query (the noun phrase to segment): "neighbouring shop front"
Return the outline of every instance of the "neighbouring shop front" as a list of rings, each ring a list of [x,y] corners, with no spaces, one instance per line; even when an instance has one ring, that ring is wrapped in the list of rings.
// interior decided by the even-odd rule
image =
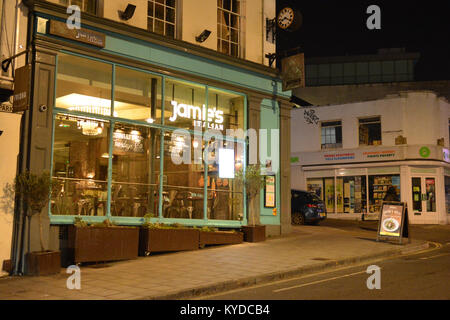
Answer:
[[[448,223],[450,179],[449,175],[450,171],[448,163],[445,157],[446,149],[436,146],[410,146],[396,147],[381,147],[339,152],[334,151],[311,153],[303,153],[295,154],[296,163],[291,167],[293,171],[301,171],[301,175],[306,190],[314,193],[324,201],[330,217],[338,217],[360,219],[363,215],[368,218],[377,216],[386,193],[390,186],[394,188],[400,200],[408,204],[411,223]],[[421,156],[424,147],[430,151],[425,158]],[[389,157],[390,161],[379,161],[385,157]]]
[[[83,21],[82,41],[64,28],[62,14],[53,16],[36,8],[31,15],[34,37],[33,56],[30,60],[33,68],[33,79],[31,111],[24,114],[24,137],[20,170],[50,171],[53,183],[48,215],[43,217],[44,233],[48,235],[50,249],[58,249],[61,238],[59,226],[73,224],[77,217],[91,223],[109,219],[120,225],[140,226],[149,215],[152,222],[177,223],[189,226],[211,226],[225,228],[239,228],[249,222],[245,191],[234,179],[237,171],[246,168],[249,162],[249,138],[244,135],[247,129],[269,129],[266,142],[273,153],[259,156],[259,163],[266,167],[268,184],[260,194],[261,223],[266,225],[267,235],[290,232],[289,171],[289,148],[271,139],[271,130],[280,130],[279,139],[289,140],[290,92],[281,92],[281,82],[274,69],[235,59],[231,62],[222,54],[185,43],[186,49],[151,38],[145,30],[127,27],[119,34],[119,23],[110,21],[101,26],[88,19]],[[29,242],[31,251],[38,248],[38,223],[33,217],[29,240],[19,220],[13,236],[17,253],[20,245]],[[273,163],[280,164],[276,170],[270,170]]]

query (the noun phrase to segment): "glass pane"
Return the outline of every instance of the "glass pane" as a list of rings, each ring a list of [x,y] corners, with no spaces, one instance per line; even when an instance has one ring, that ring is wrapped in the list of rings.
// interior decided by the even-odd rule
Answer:
[[[108,152],[109,123],[97,119],[71,116],[58,114],[55,119],[55,132],[53,154],[53,170],[52,175],[54,184],[52,189],[51,212],[55,215],[95,215],[102,216],[106,215],[108,159],[103,156]]]
[[[396,190],[398,197],[400,193],[400,175],[378,175],[376,176],[369,176],[369,212],[376,213],[380,211],[382,201],[384,200],[387,191],[389,187],[394,186]]]
[[[233,56],[238,57],[239,55],[239,48],[237,44],[231,43],[231,54],[230,52],[231,56]]]
[[[204,179],[203,180],[204,166],[200,160],[200,164],[193,163],[189,164],[182,163],[178,164],[172,160],[172,153],[174,149],[179,150],[186,148],[190,148],[190,142],[187,137],[182,136],[167,132],[164,136],[164,173],[163,180],[164,206],[163,217],[168,218],[199,219],[203,219]]]
[[[336,212],[339,213],[343,213],[344,211],[343,191],[344,190],[343,177],[337,177],[336,180]]]
[[[222,159],[215,153],[220,153],[219,148],[219,143],[212,141],[210,145],[212,153],[208,153],[208,157],[214,158],[217,160],[208,165],[208,202],[207,206],[209,219],[224,220],[242,220],[244,207],[243,196],[243,188],[236,183],[233,177],[237,170],[242,169],[242,162],[244,154],[244,145],[239,143],[234,143],[230,141],[223,141],[222,148],[232,150],[230,154],[233,158],[234,166],[234,174],[219,169],[221,165],[226,166],[230,159]]]
[[[171,24],[167,23],[166,24],[166,36],[174,38],[175,36],[175,26]]]
[[[413,210],[421,212],[422,210],[422,205],[421,194],[422,196],[421,189],[421,178],[412,178],[412,190]]]
[[[111,214],[116,216],[142,217],[146,214],[152,214],[155,218],[158,214],[159,202],[158,203],[159,185],[158,180],[159,176],[160,160],[160,133],[159,129],[136,126],[120,123],[116,123],[113,136],[113,151]]]
[[[165,19],[164,14],[164,6],[156,4],[155,7],[155,17],[159,19],[163,20]]]
[[[166,8],[166,21],[169,22],[175,23],[175,10],[170,8]]]
[[[159,20],[156,20],[155,18],[154,25],[154,30],[153,30],[155,33],[162,34],[163,36],[164,32],[164,22]]]
[[[116,67],[115,95],[114,110],[114,116],[134,120],[145,121],[149,123],[161,123],[161,78],[147,73],[121,67]]]
[[[166,0],[166,6],[171,6],[169,7],[175,8],[175,0]]]
[[[153,31],[153,26],[154,28],[153,23],[153,18],[150,18],[150,16],[147,20],[147,28],[149,31]]]
[[[426,178],[425,180],[425,184],[427,196],[426,200],[427,212],[436,212],[436,196],[435,179],[433,178]]]
[[[335,197],[334,192],[334,178],[326,178],[324,179],[325,191],[325,204],[327,212],[334,212],[334,202]]]
[[[167,79],[165,89],[165,112],[164,117],[166,125],[181,128],[190,129],[194,130],[194,125],[201,127],[205,124],[206,116],[206,108],[205,101],[206,94],[204,86],[189,83],[171,79]]]
[[[231,32],[231,41],[237,43],[239,42],[239,33],[238,29],[236,29],[230,28]]]
[[[111,115],[111,92],[112,66],[108,64],[67,54],[58,54],[58,67],[56,97],[56,107],[76,111],[102,115]]]
[[[153,17],[154,15],[154,3],[151,1],[149,1],[148,4],[148,16]]]
[[[221,131],[225,135],[227,129],[244,129],[244,96],[211,88],[208,91],[208,113],[212,116],[208,119],[210,128]]]

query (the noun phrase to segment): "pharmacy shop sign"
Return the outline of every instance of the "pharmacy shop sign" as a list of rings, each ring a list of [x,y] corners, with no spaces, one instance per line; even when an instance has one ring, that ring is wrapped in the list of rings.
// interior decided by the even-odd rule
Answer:
[[[178,118],[192,119],[194,127],[198,127],[223,131],[223,123],[224,119],[223,115],[223,111],[219,110],[215,107],[206,109],[205,103],[202,107],[179,103],[176,101],[171,101],[172,109],[173,107],[172,116],[168,119],[174,123]]]

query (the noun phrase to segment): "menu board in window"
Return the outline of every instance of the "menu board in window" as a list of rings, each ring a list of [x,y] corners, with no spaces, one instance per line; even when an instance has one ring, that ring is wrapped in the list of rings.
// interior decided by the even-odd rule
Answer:
[[[268,208],[273,208],[276,206],[275,197],[275,176],[266,176],[265,179],[264,200],[264,206]]]

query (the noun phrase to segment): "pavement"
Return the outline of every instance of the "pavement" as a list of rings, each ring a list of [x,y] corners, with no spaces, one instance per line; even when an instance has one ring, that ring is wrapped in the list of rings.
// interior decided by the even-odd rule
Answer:
[[[66,283],[70,275],[62,268],[60,274],[50,276],[34,277],[29,276],[0,278],[0,300],[141,300],[187,299],[215,293],[317,272],[342,266],[368,262],[376,259],[393,257],[403,254],[423,250],[429,247],[428,241],[412,239],[410,243],[399,244],[376,241],[376,232],[369,229],[346,229],[320,225],[318,226],[294,226],[291,234],[276,237],[272,237],[263,242],[211,247],[192,251],[158,254],[154,254],[133,260],[94,265],[81,266],[81,289],[68,289]]]

